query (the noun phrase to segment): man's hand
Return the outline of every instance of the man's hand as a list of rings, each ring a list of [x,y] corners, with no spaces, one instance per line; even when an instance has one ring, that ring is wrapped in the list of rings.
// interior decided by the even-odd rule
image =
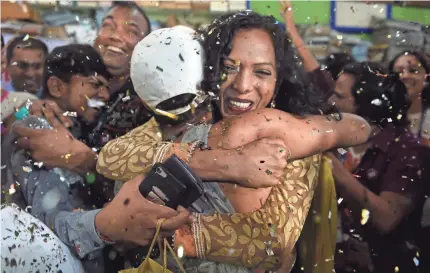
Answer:
[[[192,220],[189,212],[183,208],[179,207],[177,211],[167,207],[150,202],[141,195],[138,188],[144,176],[137,176],[124,184],[124,185],[112,201],[98,213],[95,219],[96,229],[105,237],[113,241],[120,242],[128,242],[135,243],[139,245],[148,245],[154,237],[157,221],[162,218],[166,219],[161,226],[162,232],[162,236],[173,234],[174,230],[179,228],[186,224],[190,224]]]
[[[336,183],[343,183],[341,182],[352,175],[344,166],[340,160],[331,152],[325,154],[331,159],[333,177],[335,178]]]
[[[81,173],[85,173],[95,168],[97,156],[88,146],[76,139],[70,133],[55,117],[48,114],[45,116],[54,129],[33,129],[20,126],[13,127],[13,131],[18,135],[17,145],[21,148],[29,150],[33,159],[39,162],[43,162],[46,167],[57,167],[67,169]]]
[[[237,170],[238,178],[234,181],[239,183],[243,186],[256,188],[274,186],[279,184],[284,174],[284,170],[287,164],[287,158],[289,155],[288,149],[284,145],[283,141],[275,139],[262,139],[246,145],[242,148],[238,150],[240,155],[244,157],[240,161],[240,166]]]
[[[63,116],[64,112],[58,105],[58,104],[52,101],[48,100],[38,100],[33,102],[30,108],[30,113],[33,115],[40,117],[44,117],[49,118],[46,116],[52,117],[58,120],[67,128],[71,127],[73,124],[72,120],[67,116]]]

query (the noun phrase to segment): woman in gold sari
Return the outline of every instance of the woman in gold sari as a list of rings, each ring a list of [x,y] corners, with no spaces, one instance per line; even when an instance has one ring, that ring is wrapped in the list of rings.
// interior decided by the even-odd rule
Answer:
[[[323,94],[308,81],[297,63],[285,34],[271,17],[264,17],[251,12],[226,15],[215,21],[203,35],[206,57],[204,90],[219,97],[214,121],[223,120],[213,126],[207,125],[194,126],[183,135],[182,140],[185,144],[160,143],[162,139],[158,125],[154,120],[105,146],[99,158],[98,170],[105,176],[124,181],[144,171],[142,165],[165,159],[171,154],[176,154],[187,161],[191,168],[204,178],[206,173],[203,167],[222,159],[213,156],[218,151],[240,152],[240,147],[252,141],[266,137],[280,138],[285,149],[280,149],[279,153],[285,160],[300,158],[338,146],[359,144],[367,139],[369,128],[363,121],[352,116],[346,117],[347,122],[324,116],[298,119],[286,113],[264,108],[271,106],[299,116],[310,114],[319,114],[325,104],[319,99]],[[210,194],[212,208],[195,215],[196,222],[177,231],[175,235],[175,244],[184,246],[187,257],[185,264],[187,272],[249,272],[252,268],[271,269],[284,268],[289,272],[294,260],[296,243],[304,224],[316,184],[321,156],[320,154],[293,161],[287,165],[276,186],[255,189],[232,183],[204,182],[205,188]],[[278,102],[275,107],[277,91],[289,94],[287,101]],[[260,172],[268,176],[274,175],[269,168],[261,168]],[[121,157],[121,163],[117,160],[121,154],[127,154],[129,159]],[[205,146],[211,147],[215,150],[205,150]]]

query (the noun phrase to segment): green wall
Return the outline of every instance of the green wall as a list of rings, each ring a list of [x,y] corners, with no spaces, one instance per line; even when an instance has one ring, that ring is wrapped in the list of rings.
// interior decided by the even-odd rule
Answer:
[[[297,24],[312,24],[316,23],[325,24],[329,24],[330,20],[330,1],[292,1],[294,12],[294,17]],[[430,25],[430,9],[422,8],[405,7],[393,6],[392,15],[393,19],[416,22],[422,23],[426,25]],[[251,0],[251,9],[262,14],[275,16],[279,20],[283,20],[279,13],[280,7],[280,1],[265,1]]]

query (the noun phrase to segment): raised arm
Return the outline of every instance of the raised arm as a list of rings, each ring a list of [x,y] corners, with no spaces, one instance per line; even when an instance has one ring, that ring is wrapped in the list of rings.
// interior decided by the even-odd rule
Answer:
[[[213,126],[211,132],[209,139],[209,143],[215,143],[219,148],[230,149],[235,148],[258,139],[267,138],[276,138],[281,139],[289,150],[290,158],[295,159],[303,158],[319,152],[329,150],[333,148],[354,146],[366,142],[370,134],[370,126],[365,120],[358,116],[351,114],[342,114],[342,119],[339,121],[330,115],[329,116],[321,115],[302,118],[298,118],[288,113],[273,109],[266,108],[249,112],[229,121],[221,122]]]
[[[305,43],[301,37],[299,32],[296,27],[293,15],[293,8],[289,0],[280,0],[281,4],[281,15],[285,21],[286,25],[286,28],[290,38],[294,45],[302,61],[303,61],[304,67],[307,72],[311,72],[320,68],[318,61],[316,60],[311,51],[307,48]]]

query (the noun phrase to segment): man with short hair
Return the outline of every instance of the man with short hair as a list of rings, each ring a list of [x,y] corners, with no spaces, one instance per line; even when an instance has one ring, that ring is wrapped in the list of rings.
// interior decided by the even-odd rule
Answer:
[[[12,84],[13,91],[22,91],[31,93],[40,96],[42,91],[42,85],[44,65],[46,56],[49,50],[43,41],[30,37],[27,35],[23,35],[15,38],[11,41],[6,50],[6,54],[7,64],[6,68],[10,76]]]
[[[138,42],[151,32],[151,25],[149,19],[143,9],[133,2],[129,1],[114,1],[109,11],[103,20],[97,37],[95,41],[94,46],[101,55],[106,66],[112,77],[109,83],[111,96],[109,104],[114,106],[111,112],[105,118],[103,128],[97,132],[92,136],[93,141],[92,145],[100,148],[109,141],[122,135],[148,121],[152,115],[149,111],[142,106],[140,99],[136,94],[132,83],[130,79],[130,64],[132,53]]]
[[[107,110],[100,115],[98,125],[87,135],[87,146],[75,141],[75,146],[67,147],[61,145],[52,132],[47,132],[42,139],[32,134],[33,141],[42,143],[38,152],[33,151],[33,155],[41,156],[36,160],[50,163],[63,168],[79,168],[84,173],[96,173],[95,167],[96,165],[97,151],[109,141],[118,137],[147,122],[153,115],[142,104],[134,89],[133,85],[130,79],[130,63],[131,55],[136,44],[150,32],[150,23],[144,11],[133,2],[125,2],[115,1],[104,19],[94,45],[105,63],[108,71],[112,76],[109,82],[110,99],[107,103]],[[53,156],[50,149],[45,149],[47,143],[59,151],[70,150],[74,152],[75,156],[68,159],[67,163],[61,158]],[[54,109],[55,114],[66,126],[71,123],[69,119],[63,115],[64,110],[59,105],[50,103],[47,108]],[[96,206],[101,206],[112,197],[110,186],[114,184],[110,180],[105,186],[105,196],[98,201]],[[42,115],[47,109],[42,110],[42,103],[33,103],[31,111],[36,115]]]

